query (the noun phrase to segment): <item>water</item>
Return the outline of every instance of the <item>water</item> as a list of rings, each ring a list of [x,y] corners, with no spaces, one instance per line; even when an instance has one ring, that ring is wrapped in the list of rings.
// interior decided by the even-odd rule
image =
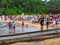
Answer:
[[[7,23],[5,22],[0,22],[0,28],[6,27],[7,25]]]
[[[23,30],[21,24],[17,24],[16,22],[16,30],[14,31],[15,30],[10,30],[10,32],[8,26],[6,22],[0,22],[0,36],[7,35],[17,34],[22,33],[30,32],[39,31],[39,28],[32,26],[28,26],[28,27],[27,29],[25,25],[24,28]],[[18,25],[19,25],[19,26],[18,27]]]

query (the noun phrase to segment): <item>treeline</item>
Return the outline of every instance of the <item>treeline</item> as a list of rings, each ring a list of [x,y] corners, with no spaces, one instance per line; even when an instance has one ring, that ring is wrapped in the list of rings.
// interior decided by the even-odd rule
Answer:
[[[51,0],[47,2],[45,0],[44,2],[41,0],[0,0],[0,14],[11,15],[19,15],[23,13],[28,14],[43,14],[56,13],[60,13],[60,1],[58,0]]]

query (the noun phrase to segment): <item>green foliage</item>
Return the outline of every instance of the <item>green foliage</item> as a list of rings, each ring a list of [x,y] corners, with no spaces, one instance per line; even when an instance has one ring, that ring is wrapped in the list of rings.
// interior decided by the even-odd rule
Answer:
[[[59,7],[60,3],[60,2],[56,0],[52,0],[46,3],[41,0],[0,0],[0,13],[2,13],[8,15],[18,15],[23,13],[28,14],[39,14],[37,13],[42,14],[48,14],[48,11],[47,10],[51,8],[54,10],[59,8],[60,10],[60,5]]]

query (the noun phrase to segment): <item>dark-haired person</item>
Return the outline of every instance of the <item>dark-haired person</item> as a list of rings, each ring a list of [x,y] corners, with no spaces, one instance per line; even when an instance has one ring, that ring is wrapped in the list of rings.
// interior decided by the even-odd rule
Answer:
[[[46,23],[47,29],[48,31],[49,24],[49,20],[48,17]]]
[[[11,21],[8,22],[9,30],[11,30],[12,23],[11,22]]]
[[[41,16],[40,19],[41,31],[43,30],[44,20],[43,16]]]
[[[24,31],[24,21],[22,21],[22,28]]]

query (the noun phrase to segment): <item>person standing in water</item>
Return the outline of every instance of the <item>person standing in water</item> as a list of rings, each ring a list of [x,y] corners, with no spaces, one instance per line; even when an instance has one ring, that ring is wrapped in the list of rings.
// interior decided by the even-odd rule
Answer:
[[[22,29],[24,29],[24,21],[22,21]]]
[[[26,28],[28,28],[28,24],[26,24]]]
[[[13,20],[12,24],[12,28],[15,32],[15,22]]]
[[[48,31],[49,24],[49,20],[48,17],[46,23],[47,29]]]
[[[11,22],[11,21],[8,22],[9,30],[11,30],[12,23]]]
[[[40,26],[42,32],[43,30],[44,19],[42,15],[40,18],[40,22],[41,28]]]

